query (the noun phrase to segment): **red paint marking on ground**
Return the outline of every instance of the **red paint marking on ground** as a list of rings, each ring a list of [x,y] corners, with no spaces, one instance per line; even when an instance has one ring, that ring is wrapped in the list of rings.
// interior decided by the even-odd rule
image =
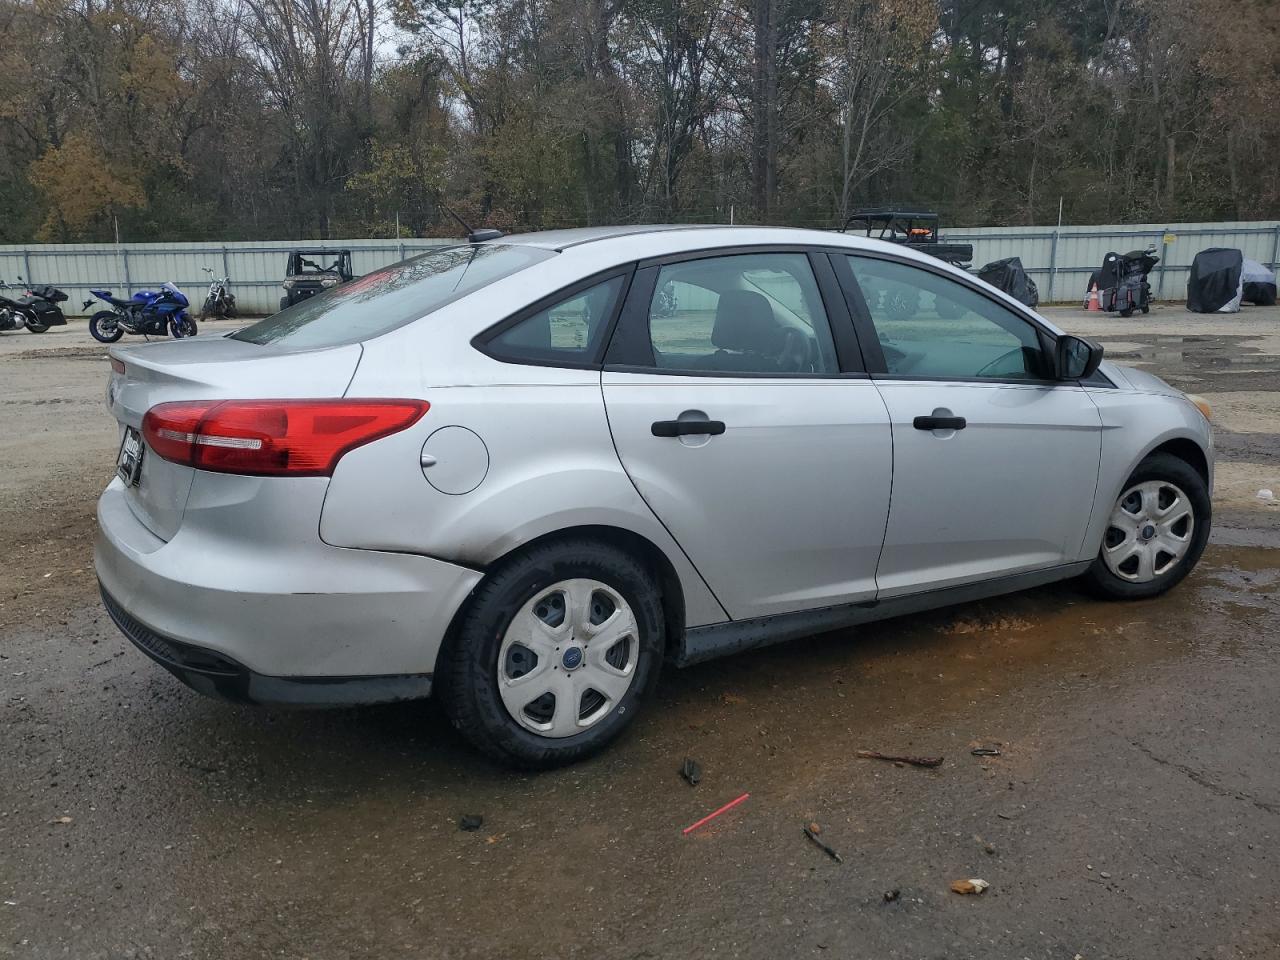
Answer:
[[[686,835],[724,813],[740,804],[749,798],[750,793],[745,793],[733,800],[689,826],[683,829],[682,834]]]

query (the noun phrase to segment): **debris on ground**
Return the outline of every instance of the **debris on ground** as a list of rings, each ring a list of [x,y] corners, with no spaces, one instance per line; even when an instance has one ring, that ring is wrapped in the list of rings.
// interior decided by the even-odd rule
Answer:
[[[897,901],[901,895],[900,889],[896,888],[884,892],[883,897],[884,901],[889,903]]]
[[[875,750],[857,750],[856,756],[863,758],[877,759],[897,763],[907,764],[921,767],[934,768],[940,766],[944,762],[944,757],[923,757],[885,754]]]
[[[700,781],[702,777],[702,769],[699,763],[692,758],[686,757],[684,760],[679,772],[681,777],[691,786],[696,786]]]
[[[971,755],[978,757],[996,757],[1001,756],[1001,752],[998,748],[990,747],[982,747],[971,750]]]
[[[974,834],[973,839],[983,850],[987,855],[995,855],[996,849],[994,845],[987,841],[978,834]]]
[[[821,827],[817,822],[812,822],[803,827],[803,831],[806,837],[837,863],[843,863],[843,859],[838,852],[820,838]]]
[[[483,815],[463,815],[459,821],[459,827],[461,831],[471,832],[478,831],[483,824],[484,820]]]
[[[49,821],[50,824],[69,824],[73,822],[72,816],[63,816],[61,817],[55,818]]]
[[[955,881],[950,885],[950,889],[957,894],[974,895],[982,894],[990,885],[987,881],[976,878]]]
[[[724,813],[740,804],[749,798],[750,793],[745,793],[687,827],[683,829],[682,834],[686,835]]]
[[[1278,501],[1272,489],[1264,488],[1258,491],[1256,496],[1259,501],[1270,504]]]

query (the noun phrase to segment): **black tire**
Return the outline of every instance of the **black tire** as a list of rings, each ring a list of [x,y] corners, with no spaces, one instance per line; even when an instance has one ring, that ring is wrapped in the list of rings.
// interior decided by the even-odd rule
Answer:
[[[1144,315],[1148,315],[1150,312],[1150,305],[1145,305],[1141,307],[1141,313]]]
[[[93,315],[89,322],[89,330],[93,338],[103,343],[114,343],[121,339],[124,333],[123,329],[119,325],[113,312],[109,311],[103,311]],[[100,324],[107,320],[111,320],[115,325],[113,332],[109,335],[101,332]]]
[[[949,299],[941,298],[935,298],[935,311],[941,319],[957,319],[964,314],[965,308]]]
[[[645,562],[615,547],[595,541],[575,539],[538,545],[499,564],[471,595],[442,652],[436,673],[437,692],[453,725],[480,750],[506,765],[531,769],[549,768],[580,760],[603,749],[628,726],[657,682],[666,638],[658,583]],[[526,730],[508,711],[498,691],[498,658],[507,628],[522,607],[542,590],[567,579],[588,578],[602,582],[620,594],[635,615],[638,651],[633,682],[611,711],[581,733],[557,739]]]
[[[1133,306],[1129,306],[1120,310],[1119,313],[1122,318],[1128,318],[1132,317],[1134,310]]]
[[[1209,536],[1212,519],[1212,508],[1205,481],[1197,470],[1182,459],[1166,453],[1156,453],[1141,461],[1117,494],[1117,498],[1137,484],[1149,481],[1166,481],[1176,485],[1186,494],[1191,506],[1193,525],[1190,544],[1186,552],[1173,568],[1145,583],[1137,583],[1126,580],[1111,571],[1102,556],[1106,548],[1106,534],[1097,556],[1084,576],[1084,580],[1094,593],[1108,599],[1136,600],[1158,596],[1173,588],[1187,576],[1201,557]],[[1110,515],[1114,505],[1108,504],[1104,507]]]
[[[224,318],[231,319],[238,317],[235,297],[228,294],[224,302]]]
[[[279,310],[284,311],[290,304],[288,296],[281,298]]]

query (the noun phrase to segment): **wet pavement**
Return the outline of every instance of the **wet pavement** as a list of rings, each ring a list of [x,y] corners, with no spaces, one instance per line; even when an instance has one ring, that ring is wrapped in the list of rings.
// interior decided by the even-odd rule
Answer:
[[[1226,319],[1206,334],[1173,309],[1113,323],[1074,311],[1051,316],[1216,405],[1220,456],[1216,535],[1198,570],[1167,598],[1135,604],[1100,604],[1069,584],[808,640],[666,674],[655,699],[629,734],[602,757],[555,773],[517,776],[477,758],[428,704],[329,712],[285,712],[229,706],[187,691],[130,647],[95,603],[90,554],[92,499],[109,474],[114,435],[100,405],[105,366],[95,348],[74,341],[35,348],[0,337],[0,398],[11,415],[0,437],[0,544],[7,568],[0,595],[0,958],[678,957],[1019,958],[1280,958],[1280,510],[1255,499],[1259,485],[1280,490],[1279,310]],[[927,770],[856,757],[860,749],[946,758]],[[688,837],[680,829],[746,791],[750,799]],[[992,884],[981,897],[952,894],[950,882],[975,876]],[[811,820],[844,861],[836,864],[800,832]],[[692,789],[677,774],[686,755],[702,764],[704,779]],[[483,815],[478,832],[457,829],[462,814]]]

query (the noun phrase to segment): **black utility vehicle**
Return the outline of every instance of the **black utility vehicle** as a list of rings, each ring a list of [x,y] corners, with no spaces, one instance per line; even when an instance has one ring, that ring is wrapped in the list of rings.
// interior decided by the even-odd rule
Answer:
[[[286,295],[280,299],[280,310],[353,279],[350,250],[314,249],[300,249],[290,252],[285,278],[282,285]]]
[[[941,242],[939,235],[939,215],[935,212],[906,210],[897,208],[875,208],[854,211],[844,223],[841,232],[864,233],[868,237],[906,245],[961,268],[968,268],[973,258],[972,244],[954,244]]]

